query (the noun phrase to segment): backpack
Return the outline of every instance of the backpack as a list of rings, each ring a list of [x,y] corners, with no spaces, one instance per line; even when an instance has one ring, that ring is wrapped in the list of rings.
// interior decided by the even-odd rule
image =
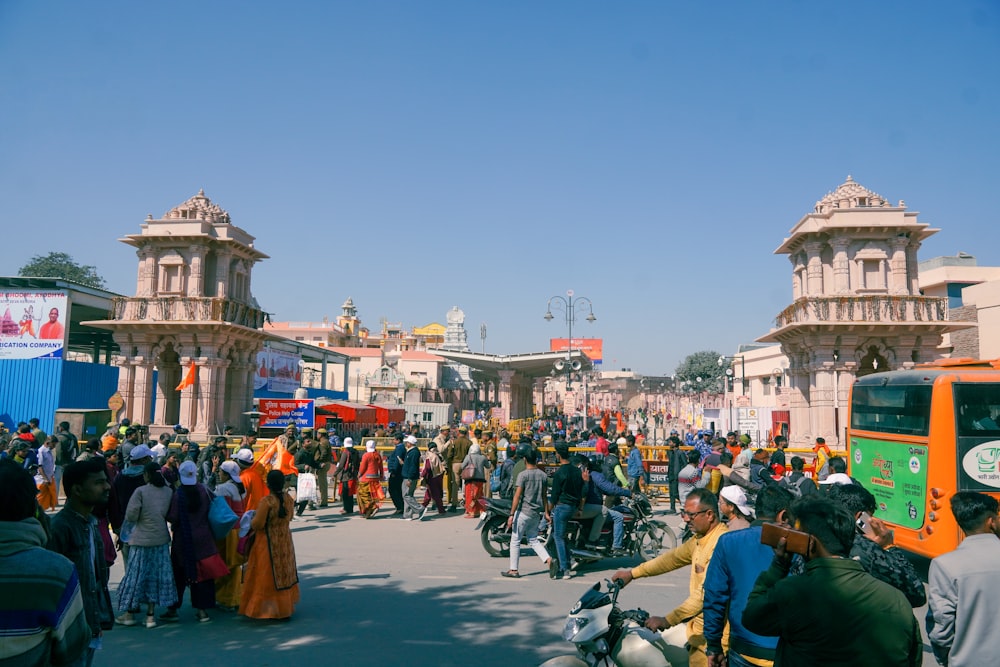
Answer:
[[[788,482],[786,479],[785,488],[796,498],[800,498],[803,496],[802,485],[807,479],[804,475],[794,482]]]
[[[361,454],[353,448],[349,448],[346,450],[350,453],[350,458],[345,468],[346,472],[351,480],[357,477],[360,465]]]
[[[66,433],[57,433],[56,436],[59,441],[59,448],[57,453],[56,462],[59,465],[67,465],[75,461],[78,454],[78,443],[76,438],[72,434]]]
[[[609,454],[603,458],[601,471],[607,481],[615,485],[619,485],[619,481],[613,469],[621,464],[617,456]]]
[[[514,486],[515,480],[513,475],[513,471],[517,461],[513,458],[507,458],[500,467],[500,494],[503,499],[512,499],[514,494]]]

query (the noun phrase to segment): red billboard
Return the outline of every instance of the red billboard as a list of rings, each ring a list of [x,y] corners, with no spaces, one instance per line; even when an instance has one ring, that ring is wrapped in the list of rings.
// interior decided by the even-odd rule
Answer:
[[[603,339],[595,338],[572,338],[572,350],[581,350],[594,364],[601,364],[603,357]],[[554,338],[550,340],[550,351],[557,352],[566,352],[570,347],[570,339],[564,338]]]

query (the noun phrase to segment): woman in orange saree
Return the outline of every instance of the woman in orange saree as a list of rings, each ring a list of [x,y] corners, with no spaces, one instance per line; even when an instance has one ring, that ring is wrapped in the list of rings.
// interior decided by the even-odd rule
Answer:
[[[266,481],[270,494],[261,500],[251,523],[255,536],[246,565],[239,613],[252,618],[265,619],[285,619],[291,616],[300,597],[294,549],[290,528],[295,502],[284,490],[284,474],[279,470],[273,470],[267,474]]]

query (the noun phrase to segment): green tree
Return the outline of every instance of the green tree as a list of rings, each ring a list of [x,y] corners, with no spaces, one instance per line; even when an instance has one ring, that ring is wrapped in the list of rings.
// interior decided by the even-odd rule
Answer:
[[[720,352],[708,350],[710,351],[700,351],[687,356],[678,366],[676,370],[676,385],[679,390],[683,390],[684,383],[688,383],[693,391],[722,392],[724,385],[724,368],[718,364]]]
[[[97,272],[95,266],[77,264],[69,254],[57,252],[51,252],[45,256],[39,255],[34,257],[25,265],[20,268],[18,275],[24,277],[44,277],[59,278],[98,288],[105,288],[105,281]]]

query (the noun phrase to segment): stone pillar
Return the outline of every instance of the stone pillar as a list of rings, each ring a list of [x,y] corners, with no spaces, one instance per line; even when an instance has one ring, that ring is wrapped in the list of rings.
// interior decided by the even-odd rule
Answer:
[[[144,345],[139,350],[139,354],[130,361],[133,370],[132,401],[134,406],[131,417],[133,423],[148,424],[152,408],[154,393],[152,382],[154,362],[150,357],[150,346]]]
[[[135,369],[128,357],[120,355],[116,355],[113,360],[113,364],[119,368],[118,387],[118,392],[122,397],[125,403],[122,415],[112,414],[112,419],[117,420],[122,416],[131,418],[133,407],[133,399],[134,393],[133,389],[135,380]]]
[[[217,255],[217,261],[215,281],[216,283],[216,297],[221,298],[228,298],[229,294],[228,286],[230,277],[229,274],[232,257],[232,252],[219,252]]]
[[[793,302],[804,295],[803,292],[803,286],[800,279],[801,272],[804,270],[804,266],[800,260],[800,255],[796,253],[788,257],[793,267],[793,283],[792,287],[793,297]]]
[[[912,295],[917,295],[920,293],[919,288],[918,263],[917,252],[920,246],[920,241],[911,239],[906,248],[906,272],[908,287],[908,293]]]
[[[804,248],[807,254],[807,280],[806,295],[811,296],[822,296],[824,293],[823,276],[823,270],[821,254],[824,244],[818,241],[809,241],[804,244]]]
[[[498,398],[501,405],[504,423],[507,423],[511,420],[513,395],[511,383],[515,372],[508,370],[497,371],[500,377],[499,393]]]
[[[834,291],[838,294],[848,294],[851,292],[850,285],[850,279],[849,262],[847,250],[850,244],[850,238],[842,236],[834,237],[831,243],[834,252],[832,261],[834,280]]]
[[[909,294],[909,288],[907,272],[907,261],[906,250],[909,240],[907,237],[897,237],[890,238],[889,243],[891,250],[891,254],[889,262],[890,271],[888,288],[890,294],[899,295]]]
[[[187,372],[190,363],[196,362],[196,375],[195,384],[190,387],[183,388],[180,393],[178,423],[187,428],[194,434],[196,430],[196,425],[198,417],[197,391],[199,387],[200,377],[199,369],[197,366],[199,360],[191,357],[180,357],[180,364],[181,370],[180,377],[181,380]]]
[[[190,274],[187,286],[187,296],[192,297],[199,297],[204,295],[203,257],[205,250],[204,246],[195,245],[189,246],[190,258]]]

